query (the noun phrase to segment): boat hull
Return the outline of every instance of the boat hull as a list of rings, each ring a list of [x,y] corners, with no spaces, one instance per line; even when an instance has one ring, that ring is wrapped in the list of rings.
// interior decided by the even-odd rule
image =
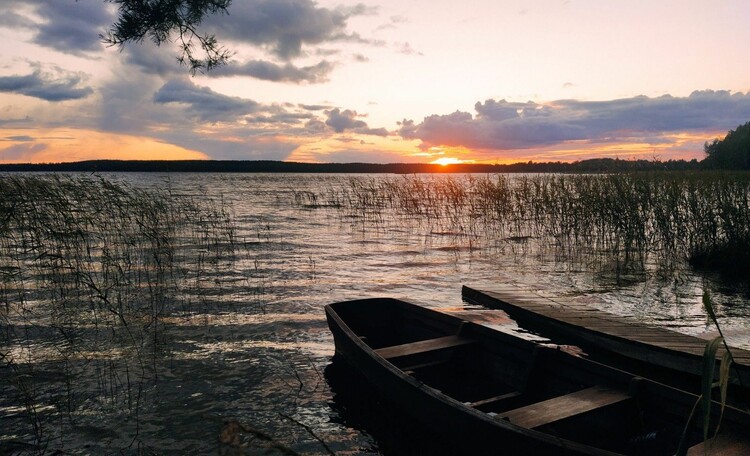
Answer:
[[[329,306],[327,312],[328,323],[334,338],[337,355],[354,369],[392,404],[440,436],[453,442],[460,441],[462,449],[468,454],[519,455],[598,455],[607,456],[616,454],[533,432],[493,418],[482,412],[471,409],[414,378],[407,375],[387,361],[379,357],[347,327]],[[374,300],[361,300],[363,304]]]
[[[687,424],[698,396],[570,353],[558,347],[519,338],[461,318],[394,299],[367,299],[326,305],[328,324],[334,337],[337,359],[342,359],[405,415],[431,429],[438,435],[458,445],[465,454],[611,455],[615,454],[674,455],[684,431],[686,445],[694,447],[704,440],[700,419]],[[750,414],[729,406],[723,408],[714,401],[709,412],[709,433],[714,431],[721,415],[721,431],[750,455],[750,441],[735,438],[750,429]]]

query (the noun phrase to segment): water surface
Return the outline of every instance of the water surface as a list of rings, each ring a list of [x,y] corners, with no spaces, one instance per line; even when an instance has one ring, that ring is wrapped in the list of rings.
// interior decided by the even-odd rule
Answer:
[[[95,401],[78,408],[70,417],[49,422],[48,453],[58,449],[79,453],[231,453],[237,448],[219,443],[228,421],[259,429],[300,453],[325,453],[321,439],[337,454],[399,453],[379,425],[353,415],[333,396],[332,388],[345,395],[349,374],[331,366],[334,344],[325,322],[323,306],[334,301],[382,296],[400,298],[431,307],[458,308],[465,306],[460,297],[461,284],[491,290],[497,284],[517,286],[519,290],[551,297],[562,296],[647,323],[705,337],[714,334],[700,303],[705,288],[709,288],[716,300],[725,332],[734,344],[750,348],[750,309],[746,298],[683,266],[667,276],[659,273],[618,274],[604,264],[589,265],[568,261],[524,239],[476,239],[423,221],[383,220],[343,213],[335,208],[303,206],[295,197],[304,191],[318,194],[347,185],[348,180],[358,176],[288,174],[104,174],[105,178],[142,188],[168,188],[172,193],[225,202],[236,223],[234,259],[214,265],[198,291],[188,291],[180,298],[201,304],[169,316],[166,349],[154,365],[155,377],[142,384],[142,404],[136,414],[120,406],[104,407]],[[0,436],[21,451],[30,438],[23,412],[11,398],[12,391],[6,387],[0,396],[7,419]],[[250,432],[238,432],[232,444],[245,445],[247,454],[260,454],[267,445]],[[92,372],[89,379],[92,391],[103,382]],[[56,367],[50,360],[48,375],[54,376]],[[126,385],[122,379],[110,381],[112,385]]]

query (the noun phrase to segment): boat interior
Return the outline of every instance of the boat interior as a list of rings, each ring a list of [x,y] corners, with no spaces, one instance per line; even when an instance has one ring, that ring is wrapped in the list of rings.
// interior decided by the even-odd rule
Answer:
[[[684,393],[621,371],[565,353],[555,346],[545,345],[504,334],[479,325],[464,322],[455,317],[395,300],[375,300],[367,305],[336,308],[358,338],[405,374],[467,407],[486,414],[494,420],[505,420],[518,426],[621,454],[675,454],[694,402],[685,401]],[[696,423],[688,434],[689,454],[703,454],[702,435]]]

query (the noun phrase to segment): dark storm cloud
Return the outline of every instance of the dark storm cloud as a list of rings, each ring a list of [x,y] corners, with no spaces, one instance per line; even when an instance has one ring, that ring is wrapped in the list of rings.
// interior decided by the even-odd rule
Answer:
[[[347,21],[353,17],[372,13],[372,9],[360,4],[332,9],[320,7],[312,0],[245,0],[233,2],[228,11],[228,15],[209,17],[206,21],[206,28],[216,31],[218,37],[268,47],[276,56],[287,60],[301,55],[303,45],[315,45],[330,41],[366,41],[356,34],[347,32]]]
[[[186,105],[189,112],[204,121],[233,120],[240,116],[256,112],[261,108],[260,104],[252,100],[228,96],[215,92],[209,88],[195,85],[190,80],[182,79],[172,79],[162,86],[153,96],[153,102],[162,104],[176,103]]]
[[[500,150],[523,149],[552,145],[574,140],[583,140],[595,142],[613,142],[637,139],[657,143],[664,140],[662,135],[676,132],[693,131],[727,130],[747,121],[750,116],[750,94],[732,94],[726,91],[697,91],[686,97],[665,96],[653,98],[643,96],[605,101],[560,100],[544,104],[531,102],[523,103],[489,100],[475,104],[476,115],[459,111],[446,115],[430,115],[418,124],[410,120],[400,122],[399,134],[406,139],[420,139],[425,147],[438,145],[459,146],[480,149],[496,149]]]
[[[43,72],[38,68],[30,74],[24,75],[0,76],[0,92],[13,93],[39,98],[47,101],[54,102],[84,98],[93,93],[93,88],[86,86],[79,86],[84,79],[83,73],[69,73],[58,69],[55,75]]]
[[[218,68],[211,74],[215,76],[231,76],[235,75],[252,77],[258,79],[276,82],[283,82],[299,84],[302,83],[320,83],[328,81],[328,76],[334,67],[333,63],[324,60],[314,65],[303,67],[299,67],[288,63],[281,65],[272,62],[261,60],[253,60],[241,65],[233,64]]]
[[[336,108],[325,112],[327,116],[325,124],[333,129],[337,133],[341,133],[345,131],[350,131],[361,134],[381,136],[388,136],[388,131],[384,128],[379,128],[375,129],[369,128],[366,122],[357,119],[358,115],[356,111],[346,109],[342,111],[338,108]]]

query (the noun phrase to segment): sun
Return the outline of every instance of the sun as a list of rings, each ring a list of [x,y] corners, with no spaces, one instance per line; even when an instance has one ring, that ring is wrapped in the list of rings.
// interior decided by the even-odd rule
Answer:
[[[458,159],[453,157],[443,157],[430,162],[432,164],[438,164],[444,166],[463,163],[463,160]]]

